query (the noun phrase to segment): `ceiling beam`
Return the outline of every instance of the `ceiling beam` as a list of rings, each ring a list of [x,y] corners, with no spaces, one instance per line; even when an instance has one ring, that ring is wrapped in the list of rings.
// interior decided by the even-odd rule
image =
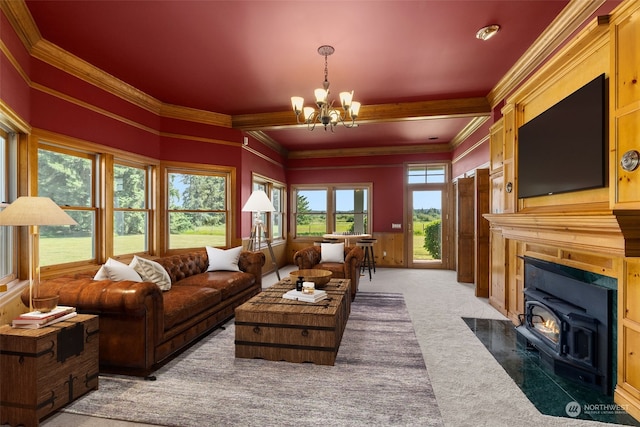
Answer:
[[[396,121],[438,119],[450,117],[466,117],[487,116],[491,114],[491,107],[485,97],[396,103],[389,104],[367,105],[362,105],[357,123],[370,123]],[[246,130],[264,130],[288,128],[307,125],[297,123],[294,112],[290,110],[285,112],[262,113],[238,115],[232,116],[232,128]]]

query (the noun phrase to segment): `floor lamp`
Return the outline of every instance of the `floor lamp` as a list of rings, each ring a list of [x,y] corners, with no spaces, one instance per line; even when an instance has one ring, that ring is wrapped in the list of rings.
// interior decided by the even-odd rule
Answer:
[[[29,226],[29,285],[30,293],[29,297],[30,311],[34,310],[34,299],[39,297],[40,270],[37,240],[39,235],[39,226],[70,225],[77,225],[76,221],[72,218],[48,197],[36,197],[25,196],[20,197],[0,212],[0,225],[5,226]],[[51,309],[56,307],[54,303]],[[57,297],[55,301],[57,304]]]
[[[242,209],[243,212],[254,212],[254,219],[253,226],[248,245],[248,249],[252,251],[259,251],[261,247],[261,241],[264,241],[267,245],[278,280],[280,280],[280,276],[275,257],[270,241],[266,236],[262,219],[262,212],[274,212],[275,208],[264,191],[260,190],[256,190],[251,195]]]

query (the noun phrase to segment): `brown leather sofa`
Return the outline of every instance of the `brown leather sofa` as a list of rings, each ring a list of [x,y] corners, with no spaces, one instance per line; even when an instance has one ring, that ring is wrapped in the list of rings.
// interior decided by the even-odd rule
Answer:
[[[333,273],[332,278],[342,278],[351,280],[351,299],[354,300],[358,289],[360,274],[360,270],[364,257],[364,251],[358,246],[350,247],[344,246],[344,263],[330,262],[321,263],[322,258],[320,246],[310,246],[297,251],[294,255],[293,260],[294,264],[300,269],[317,269],[328,270]]]
[[[156,259],[168,272],[172,282],[170,290],[162,292],[153,282],[95,280],[91,277],[62,277],[42,282],[41,295],[58,294],[60,305],[74,306],[79,313],[99,315],[99,345],[100,372],[110,372],[141,376],[147,376],[174,355],[205,334],[224,323],[234,315],[235,308],[260,292],[262,284],[262,269],[266,258],[262,252],[241,252],[238,264],[241,272],[225,271],[207,272],[208,264],[207,251],[197,251]],[[22,300],[28,302],[28,289],[22,296]]]

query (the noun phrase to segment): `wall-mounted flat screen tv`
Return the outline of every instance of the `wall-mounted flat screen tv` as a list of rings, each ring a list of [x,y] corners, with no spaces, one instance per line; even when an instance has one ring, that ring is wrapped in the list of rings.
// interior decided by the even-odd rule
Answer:
[[[605,187],[607,167],[606,100],[607,95],[605,74],[602,74],[525,124],[518,129],[518,154],[517,158],[518,198],[524,198],[596,188]]]

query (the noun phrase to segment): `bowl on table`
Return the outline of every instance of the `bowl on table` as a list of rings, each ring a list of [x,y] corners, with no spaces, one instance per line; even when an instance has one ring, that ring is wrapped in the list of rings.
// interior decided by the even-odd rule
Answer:
[[[34,297],[32,300],[33,309],[42,313],[46,313],[51,311],[57,307],[59,297],[56,294],[55,296],[41,297]]]
[[[297,281],[301,276],[305,282],[312,282],[315,284],[315,288],[320,289],[326,286],[326,284],[330,281],[332,276],[332,272],[327,270],[315,269],[303,269],[299,270],[290,272],[290,277],[293,283],[297,282]]]

